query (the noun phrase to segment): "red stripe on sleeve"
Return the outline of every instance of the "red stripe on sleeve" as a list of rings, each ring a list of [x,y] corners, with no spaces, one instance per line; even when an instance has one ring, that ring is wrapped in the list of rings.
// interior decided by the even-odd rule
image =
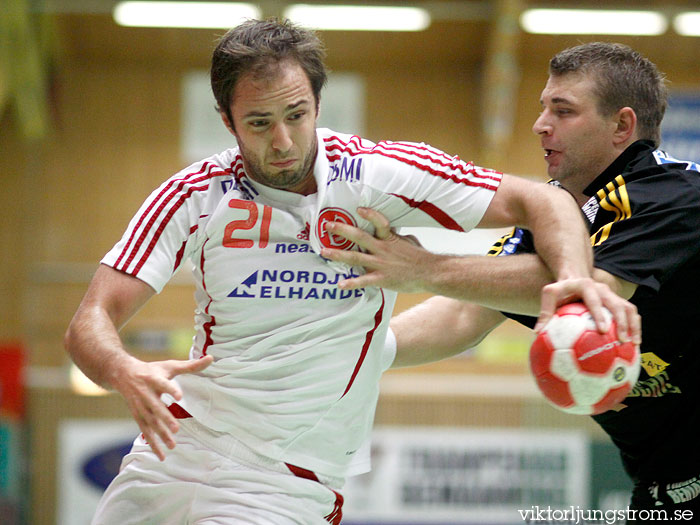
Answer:
[[[119,264],[124,256],[129,252],[129,247],[141,225],[153,208],[160,200],[166,192],[170,190],[175,183],[182,183],[190,177],[195,177],[202,174],[206,170],[209,163],[204,163],[199,171],[185,175],[185,176],[179,179],[175,179],[165,186],[163,188],[156,197],[142,214],[132,231],[131,235],[118,259],[115,263],[115,267],[119,266]]]
[[[430,202],[424,201],[416,201],[404,196],[392,193],[391,195],[399,198],[413,208],[419,209],[428,215],[445,228],[461,232],[465,231],[458,223],[442,210]]]
[[[502,174],[494,170],[480,168],[462,161],[457,157],[451,157],[441,152],[439,154],[425,146],[402,143],[382,142],[371,148],[362,146],[359,137],[353,136],[349,142],[344,142],[337,137],[330,137],[325,139],[327,154],[329,161],[339,160],[341,156],[337,152],[353,156],[364,154],[372,154],[387,157],[412,166],[438,177],[460,184],[476,187],[480,187],[494,191],[497,189],[497,183],[501,180]],[[428,166],[423,161],[439,165],[440,169]],[[448,162],[443,161],[440,157],[447,158]],[[357,139],[357,144],[352,140]]]
[[[179,198],[164,217],[156,229],[147,248],[141,258],[136,265],[133,271],[133,275],[137,276],[140,270],[147,260],[154,248],[168,223],[177,210],[181,207],[194,192],[205,191],[209,188],[208,180],[207,183],[201,186],[193,186],[189,188],[187,192],[183,194],[179,193]],[[146,238],[149,231],[153,231],[152,227],[155,222],[155,218],[152,218],[139,239],[135,247],[125,264],[125,267],[128,267]],[[165,205],[165,203],[158,212],[159,215]]]

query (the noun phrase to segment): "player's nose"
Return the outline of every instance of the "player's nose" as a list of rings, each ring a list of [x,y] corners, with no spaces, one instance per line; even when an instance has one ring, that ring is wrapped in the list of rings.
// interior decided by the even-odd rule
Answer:
[[[291,138],[291,134],[287,126],[283,124],[278,124],[273,126],[272,133],[272,147],[276,150],[282,152],[287,152],[292,146],[293,142]]]
[[[536,135],[547,134],[551,134],[552,128],[551,124],[548,118],[546,111],[542,111],[533,124],[532,130]]]

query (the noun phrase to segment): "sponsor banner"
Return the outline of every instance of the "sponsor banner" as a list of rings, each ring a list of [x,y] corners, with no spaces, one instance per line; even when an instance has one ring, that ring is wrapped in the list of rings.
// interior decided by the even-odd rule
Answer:
[[[374,430],[372,449],[373,472],[349,479],[344,489],[344,523],[350,525],[371,524],[384,525],[403,524],[446,525],[469,524],[522,524],[521,511],[536,508],[564,509],[574,507],[586,508],[589,502],[589,443],[585,433],[569,431],[486,430],[431,427],[381,427]],[[120,463],[138,432],[136,424],[129,420],[65,420],[59,425],[58,484],[58,525],[88,524],[104,490],[117,473]]]
[[[102,494],[107,486],[118,472],[122,457],[127,453],[139,431],[137,424],[130,419],[104,420],[68,419],[60,422],[58,430],[58,458],[57,467],[58,525],[89,524]]]
[[[589,443],[585,433],[576,431],[560,431],[494,430],[406,427],[375,428],[372,449],[373,472],[349,479],[343,492],[345,497],[344,516],[349,524],[371,523],[376,524],[490,524],[522,523],[521,511],[538,506],[562,509],[577,506],[585,507],[589,501]]]

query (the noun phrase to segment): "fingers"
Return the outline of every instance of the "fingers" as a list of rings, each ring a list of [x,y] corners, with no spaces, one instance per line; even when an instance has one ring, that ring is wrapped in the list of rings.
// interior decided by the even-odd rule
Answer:
[[[343,223],[327,223],[325,227],[330,234],[337,235],[354,243],[360,250],[342,250],[322,248],[320,255],[327,259],[354,267],[363,267],[365,271],[364,275],[343,280],[339,284],[340,289],[349,290],[372,286],[388,288],[396,291],[410,293],[422,291],[428,275],[434,270],[431,264],[435,256],[426,250],[413,238],[407,238],[397,234],[393,231],[387,218],[378,211],[367,208],[358,208],[357,213],[375,227],[374,235],[359,228]]]
[[[626,342],[630,340],[629,333],[630,335],[630,321],[624,304],[619,301],[613,301],[608,301],[607,307],[615,320],[617,330],[617,337],[622,342]]]
[[[350,266],[361,266],[369,270],[373,269],[376,258],[370,254],[357,251],[341,250],[337,249],[321,248],[321,256],[332,261],[344,263]]]
[[[583,288],[581,292],[582,299],[591,314],[599,332],[604,333],[608,331],[610,326],[610,321],[604,312],[603,303],[600,293],[596,286],[588,286],[584,283],[582,283]],[[594,284],[592,280],[590,284]]]
[[[206,369],[213,361],[213,357],[209,355],[198,359],[165,361],[164,364],[169,366],[170,370],[170,378],[183,374],[190,373],[195,373]]]
[[[338,283],[338,287],[343,290],[354,290],[372,286],[380,287],[384,282],[384,278],[379,272],[371,272],[358,277],[344,279]]]
[[[607,309],[611,314],[616,326],[617,337],[622,342],[626,342],[630,341],[636,345],[641,344],[641,316],[638,314],[637,307],[633,304],[614,293],[606,284],[596,282],[595,287],[599,300],[602,301],[601,308]]]
[[[213,361],[213,356],[205,356],[199,359],[181,360],[172,360],[155,363],[161,366],[168,380],[182,374],[195,373],[203,370],[209,366]],[[182,393],[176,382],[168,381],[162,385],[162,389],[160,393],[168,394],[176,400],[182,399]]]
[[[630,338],[629,337],[629,325],[628,318],[625,312],[624,308],[617,307],[613,307],[614,309],[610,311],[616,323],[616,327],[617,337],[619,341],[624,342],[628,342]]]
[[[630,341],[636,345],[640,345],[642,340],[641,325],[641,317],[638,313],[636,306],[613,294],[612,296],[606,303],[606,307],[611,313],[617,326],[617,337],[622,342],[626,342]]]
[[[161,399],[162,394],[167,394],[176,400],[182,399],[182,393],[178,384],[171,379],[178,375],[198,372],[209,366],[213,360],[212,356],[207,356],[201,359],[194,359],[185,361],[175,360],[156,362],[143,362],[137,361],[119,378],[119,384],[115,386],[122,394],[127,402],[133,416],[150,447],[162,462],[165,458],[163,445],[169,449],[174,448],[176,443],[174,435],[179,429],[179,424],[177,420],[170,412]]]
[[[165,458],[165,453],[163,445],[169,449],[174,449],[176,445],[174,436],[179,429],[179,425],[171,414],[172,422],[163,420],[154,415],[146,420],[145,418],[139,425],[146,440],[153,451],[157,455],[162,462]]]
[[[630,329],[630,335],[634,344],[638,346],[642,344],[642,325],[641,318],[635,306],[633,313],[630,313],[631,316],[629,325]]]
[[[535,330],[539,332],[551,318],[559,307],[571,302],[581,300],[589,310],[598,330],[602,333],[608,330],[609,322],[603,311],[601,299],[593,281],[589,279],[568,279],[544,286],[541,293],[541,310]]]
[[[337,222],[328,222],[325,227],[328,232],[334,235],[338,235],[357,244],[361,248],[364,250],[372,250],[375,237],[361,229],[345,223]]]
[[[375,227],[375,236],[379,239],[387,239],[392,233],[391,227],[388,219],[381,213],[371,208],[359,207],[357,210],[358,215],[367,220]]]
[[[631,341],[635,344],[641,344],[641,319],[635,306],[613,292],[608,285],[585,278],[580,279],[570,279],[553,283],[543,287],[541,298],[541,312],[534,330],[541,331],[554,314],[557,308],[572,301],[581,300],[589,310],[598,330],[603,333],[609,330],[610,320],[604,310],[609,311],[616,325],[618,339],[623,342]]]
[[[179,425],[177,421],[160,399],[161,398],[148,395],[142,397],[136,397],[131,399],[130,407],[132,414],[138,425],[145,439],[153,451],[162,462],[165,458],[165,456],[162,444],[169,449],[173,449],[175,446],[174,434],[179,430]]]
[[[553,316],[559,304],[556,295],[556,291],[551,289],[551,285],[543,287],[541,294],[541,305],[538,320],[534,328],[535,332],[539,333]]]
[[[374,235],[359,228],[342,222],[333,222],[327,223],[325,227],[328,232],[334,235],[338,235],[357,244],[362,250],[373,252],[379,247],[377,240],[387,240],[397,236],[392,229],[388,220],[384,215],[377,211],[370,208],[361,208],[357,208],[357,213],[363,218],[371,223],[374,227],[375,231]]]

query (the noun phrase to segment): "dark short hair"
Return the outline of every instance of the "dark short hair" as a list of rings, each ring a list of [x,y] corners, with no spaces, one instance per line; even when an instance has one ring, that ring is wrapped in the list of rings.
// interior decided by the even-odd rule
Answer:
[[[233,126],[233,122],[230,107],[234,89],[241,76],[249,72],[263,76],[282,61],[294,60],[301,66],[309,79],[317,107],[320,102],[320,93],[327,80],[327,74],[324,62],[325,56],[324,46],[314,32],[297,26],[287,20],[269,19],[267,20],[249,20],[229,30],[219,41],[213,53],[210,73],[212,90],[216,100],[219,111],[225,113]]]
[[[592,76],[595,82],[595,93],[598,98],[598,108],[601,114],[610,115],[624,107],[631,107],[637,115],[637,129],[639,138],[651,140],[658,146],[660,142],[660,127],[667,105],[667,93],[665,77],[652,62],[628,46],[616,43],[594,42],[580,45],[563,50],[551,59],[549,65],[550,76],[559,76],[571,73],[580,72]]]

